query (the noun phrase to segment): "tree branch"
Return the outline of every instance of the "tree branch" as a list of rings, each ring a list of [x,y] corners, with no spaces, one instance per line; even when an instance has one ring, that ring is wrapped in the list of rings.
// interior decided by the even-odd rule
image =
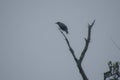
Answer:
[[[88,80],[88,79],[83,69],[81,64],[83,60],[84,57],[89,45],[91,38],[91,30],[95,22],[95,19],[91,25],[88,25],[88,36],[89,37],[85,38],[85,46],[83,50],[79,59],[79,61],[76,57],[74,51],[70,45],[69,41],[65,35],[62,31],[63,30],[59,29],[61,33],[64,37],[69,48],[69,50],[71,53],[76,63],[80,73],[82,76],[83,80]]]
[[[83,60],[84,57],[89,45],[91,38],[91,30],[95,22],[95,19],[91,25],[88,25],[88,35],[87,40],[85,37],[85,46],[78,61],[78,67],[79,71],[81,74],[83,78],[83,80],[88,80],[88,79],[83,69],[81,64]]]
[[[91,25],[88,24],[88,35],[87,40],[85,37],[85,46],[81,54],[79,60],[80,65],[81,63],[82,62],[84,57],[89,45],[91,38],[91,30],[95,22],[95,19]]]
[[[117,49],[120,50],[120,48],[112,38],[111,40]]]
[[[69,48],[69,50],[71,53],[76,63],[78,62],[78,60],[75,55],[74,52],[74,51],[70,45],[69,41],[65,35],[61,30],[62,29],[59,29],[61,33],[64,37]]]

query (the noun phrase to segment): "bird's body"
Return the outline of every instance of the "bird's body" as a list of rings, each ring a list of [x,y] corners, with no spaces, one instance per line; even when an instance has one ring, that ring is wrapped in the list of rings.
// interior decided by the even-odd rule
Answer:
[[[64,23],[60,22],[56,22],[56,24],[59,24],[57,25],[61,28],[60,29],[64,31],[68,34],[68,29],[66,25]]]

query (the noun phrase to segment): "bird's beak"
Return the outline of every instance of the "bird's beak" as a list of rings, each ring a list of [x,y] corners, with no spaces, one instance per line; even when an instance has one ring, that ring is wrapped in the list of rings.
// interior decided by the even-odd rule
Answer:
[[[57,24],[57,23],[58,22],[54,23]]]

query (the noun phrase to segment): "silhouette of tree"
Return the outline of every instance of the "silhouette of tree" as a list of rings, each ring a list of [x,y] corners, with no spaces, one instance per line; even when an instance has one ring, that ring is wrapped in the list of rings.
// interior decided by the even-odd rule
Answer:
[[[79,72],[81,75],[83,79],[84,80],[88,80],[88,78],[85,73],[82,67],[82,62],[84,58],[85,54],[88,49],[89,44],[91,39],[91,30],[95,22],[95,19],[90,26],[90,24],[88,24],[88,34],[86,39],[85,37],[85,45],[83,51],[82,51],[80,56],[79,59],[76,58],[75,53],[71,46],[69,41],[66,36],[60,28],[59,30],[64,37],[67,44],[69,48],[69,50],[71,53],[76,63],[79,70]]]
[[[119,68],[120,62],[111,63],[113,62],[111,61],[108,62],[109,71],[105,72],[104,75],[104,80],[108,79],[111,80],[119,80],[120,76],[120,73]]]

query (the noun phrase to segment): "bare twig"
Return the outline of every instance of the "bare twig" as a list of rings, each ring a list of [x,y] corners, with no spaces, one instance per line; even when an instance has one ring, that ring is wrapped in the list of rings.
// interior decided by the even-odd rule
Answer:
[[[120,50],[120,48],[113,39],[111,39],[113,43],[116,47],[116,48]]]

